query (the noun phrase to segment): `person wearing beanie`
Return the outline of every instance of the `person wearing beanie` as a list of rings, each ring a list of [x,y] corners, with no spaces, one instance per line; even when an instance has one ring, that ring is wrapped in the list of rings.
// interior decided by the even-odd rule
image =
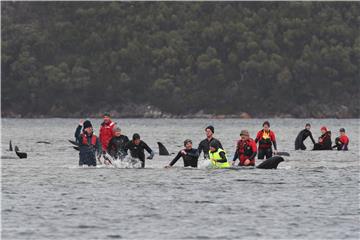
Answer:
[[[111,120],[110,115],[107,111],[103,115],[103,121],[101,124],[99,132],[99,136],[102,147],[102,149],[105,153],[107,151],[108,145],[110,141],[114,135],[114,133],[113,129],[115,128],[116,124]]]
[[[148,158],[146,159],[151,159],[153,158],[155,154],[152,150],[145,142],[140,139],[140,135],[138,133],[134,133],[136,134],[133,134],[132,141],[130,141],[125,145],[124,150],[126,154],[129,149],[131,157],[139,159],[141,162],[141,167],[144,168],[145,168],[145,154],[144,150],[145,150],[150,154]]]
[[[87,120],[83,122],[83,128],[84,130],[88,128],[92,128],[92,125],[90,121],[88,120]]]
[[[230,166],[229,162],[227,160],[225,151],[221,148],[219,142],[215,141],[211,141],[209,145],[209,158],[211,163],[211,167],[214,168],[229,168]]]
[[[258,132],[256,137],[255,140],[256,143],[259,143],[258,148],[258,159],[264,159],[264,157],[267,159],[271,157],[272,157],[273,153],[276,154],[277,152],[277,147],[275,133],[271,130],[270,129],[270,123],[266,120],[263,124],[263,129]],[[274,147],[274,152],[272,149],[272,144]]]
[[[250,137],[250,133],[246,130],[242,130],[240,134],[240,139],[237,144],[237,146],[233,160],[232,165],[235,165],[237,158],[239,158],[239,166],[255,166],[255,159],[257,152],[257,147],[256,142],[252,139]]]
[[[184,166],[185,167],[190,167],[197,168],[198,164],[198,162],[199,154],[197,149],[192,148],[192,140],[188,139],[187,138],[184,142],[184,146],[185,148],[179,151],[175,158],[168,164],[170,165],[165,166],[165,168],[169,168],[173,166],[181,157],[183,158]]]
[[[80,120],[78,127],[76,128],[75,135],[75,139],[76,141],[79,145],[79,166],[87,165],[88,166],[96,166],[96,156],[99,160],[100,159],[101,153],[102,151],[100,142],[98,138],[94,133],[93,135],[93,128],[91,122],[88,120],[84,121]]]
[[[306,123],[305,128],[306,129],[301,130],[295,140],[295,150],[306,150],[306,145],[305,147],[304,142],[309,136],[314,145],[315,143],[315,141],[312,135],[312,132],[310,131],[311,127],[310,123]]]
[[[129,142],[129,138],[121,133],[121,129],[118,127],[117,127],[113,129],[114,133],[114,137],[109,142],[107,150],[110,156],[111,156],[115,159],[123,159],[127,154],[125,150],[125,145]]]
[[[322,134],[319,138],[318,143],[314,144],[314,146],[313,150],[332,150],[331,132],[331,131],[328,130],[327,127],[324,126],[320,129]]]
[[[198,150],[199,156],[203,151],[204,159],[208,159],[209,157],[209,155],[210,143],[214,141],[215,142],[218,144],[221,149],[222,147],[222,146],[219,140],[213,137],[214,133],[214,127],[210,125],[211,126],[206,127],[205,130],[206,138],[199,143],[198,148]]]
[[[337,150],[341,151],[347,151],[348,149],[349,139],[345,132],[345,130],[344,128],[340,128],[339,133],[339,138],[338,136],[335,140],[335,144],[337,144],[333,146],[333,148],[337,148]]]

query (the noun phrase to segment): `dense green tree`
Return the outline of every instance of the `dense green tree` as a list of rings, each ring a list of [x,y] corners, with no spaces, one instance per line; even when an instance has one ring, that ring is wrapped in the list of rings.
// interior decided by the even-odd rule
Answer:
[[[1,6],[2,20],[1,63],[2,69],[1,80],[2,115],[20,114],[24,116],[44,115],[51,116],[68,116],[96,114],[104,110],[128,111],[131,107],[152,105],[165,112],[173,114],[191,114],[201,111],[214,114],[236,114],[247,112],[254,116],[270,116],[278,114],[290,114],[297,117],[315,116],[359,117],[360,106],[358,102],[360,86],[360,4],[356,2],[3,2]],[[341,116],[335,112],[345,109]]]

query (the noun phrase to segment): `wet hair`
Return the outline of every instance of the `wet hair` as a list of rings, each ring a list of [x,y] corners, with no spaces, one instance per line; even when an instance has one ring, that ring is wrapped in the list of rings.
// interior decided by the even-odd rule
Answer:
[[[264,127],[266,124],[269,128],[270,126],[270,125],[269,121],[265,121],[262,126]]]
[[[133,135],[132,139],[135,140],[136,140],[140,139],[140,135],[137,133],[133,134]]]
[[[192,140],[188,139],[187,138],[184,142],[184,146],[188,145],[186,144],[188,143],[192,143]]]
[[[204,129],[207,130],[208,129],[212,131],[213,134],[214,132],[214,127],[211,125],[210,125]]]

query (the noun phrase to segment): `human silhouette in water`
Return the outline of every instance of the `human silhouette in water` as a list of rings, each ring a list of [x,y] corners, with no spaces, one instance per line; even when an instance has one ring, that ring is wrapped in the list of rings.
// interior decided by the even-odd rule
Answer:
[[[315,143],[315,141],[312,135],[312,132],[310,131],[311,127],[310,123],[306,123],[305,128],[306,129],[301,130],[296,138],[295,143],[295,150],[306,150],[306,145],[305,147],[304,142],[309,136],[314,145]]]

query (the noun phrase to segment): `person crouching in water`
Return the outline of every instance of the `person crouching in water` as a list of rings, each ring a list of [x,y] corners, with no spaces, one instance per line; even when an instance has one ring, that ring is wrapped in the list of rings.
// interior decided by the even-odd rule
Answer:
[[[99,160],[102,152],[101,144],[97,136],[93,133],[93,128],[91,122],[88,120],[84,121],[80,119],[79,125],[76,130],[75,133],[75,137],[76,141],[79,145],[79,166],[87,165],[90,166],[96,166],[96,152]]]
[[[342,151],[340,150],[347,151],[348,149],[349,139],[346,135],[345,130],[344,128],[340,128],[339,132],[340,134],[340,136],[335,139],[335,144],[337,144],[333,146],[333,148],[337,148],[337,150]]]
[[[114,131],[114,136],[110,141],[108,145],[108,149],[107,150],[110,156],[115,159],[123,159],[127,154],[125,151],[125,146],[129,141],[128,137],[126,135],[122,135],[121,130],[119,127],[115,127],[113,131]]]
[[[170,165],[165,166],[165,168],[169,168],[172,167],[182,156],[184,163],[184,167],[192,167],[197,168],[198,164],[199,153],[197,149],[192,148],[192,140],[188,139],[187,138],[184,142],[184,145],[185,149],[181,150],[177,155],[169,164]]]
[[[132,141],[131,141],[126,144],[124,149],[126,153],[129,149],[132,157],[135,158],[139,159],[141,162],[141,167],[144,168],[145,168],[145,155],[144,150],[145,150],[151,155],[146,159],[151,159],[153,158],[155,153],[152,150],[145,142],[140,139],[140,135],[136,133],[133,135]]]
[[[332,150],[331,132],[324,126],[321,128],[321,132],[322,134],[319,138],[318,143],[315,144],[313,150]]]
[[[234,165],[238,157],[239,159],[239,166],[255,166],[255,157],[257,153],[257,149],[256,142],[252,139],[250,138],[249,133],[247,130],[242,130],[240,134],[241,139],[238,141],[236,151],[233,160],[232,165]]]
[[[214,141],[213,140],[210,144],[209,157],[213,168],[229,168],[230,166],[230,165],[227,160],[225,152],[222,148],[221,149],[218,143]]]
[[[315,141],[312,135],[312,132],[310,131],[311,127],[310,123],[306,123],[305,127],[306,128],[299,132],[299,133],[295,141],[295,150],[306,150],[306,146],[304,145],[304,141],[305,141],[307,137],[311,137],[310,138],[314,145],[315,143]]]
[[[254,142],[258,143],[259,141],[258,154],[258,159],[264,159],[264,157],[267,159],[273,156],[272,144],[274,147],[274,154],[278,153],[277,152],[277,146],[276,142],[275,133],[274,132],[270,130],[270,123],[266,120],[263,124],[263,129],[258,132]]]

